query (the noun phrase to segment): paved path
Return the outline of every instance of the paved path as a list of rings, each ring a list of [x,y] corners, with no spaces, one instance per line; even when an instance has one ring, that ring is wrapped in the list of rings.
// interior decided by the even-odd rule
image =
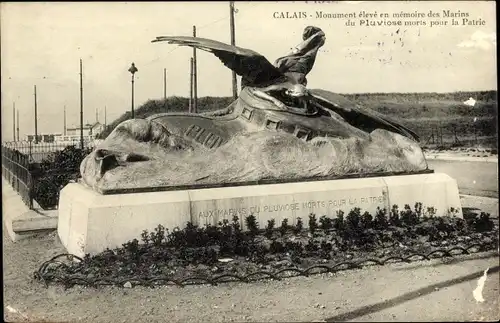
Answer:
[[[51,286],[47,289],[40,284],[31,280],[33,270],[43,262],[61,250],[52,237],[24,240],[14,244],[4,236],[4,300],[5,320],[16,321],[127,322],[232,322],[351,321],[381,322],[416,321],[475,321],[484,320],[495,321],[500,319],[499,306],[499,294],[500,281],[497,251],[460,257],[446,261],[441,260],[425,261],[408,264],[392,264],[340,272],[334,275],[304,277],[247,284],[243,283],[222,284],[218,286],[190,286],[183,288],[172,286],[152,289],[139,287],[130,289],[116,288],[102,288],[98,289],[77,287],[66,291],[61,287]],[[478,303],[472,294],[487,267],[489,272],[482,292],[484,303]]]
[[[498,163],[490,162],[476,162],[457,160],[448,160],[428,159],[429,168],[439,172],[445,173],[457,180],[459,188],[461,194],[484,196],[498,198]]]

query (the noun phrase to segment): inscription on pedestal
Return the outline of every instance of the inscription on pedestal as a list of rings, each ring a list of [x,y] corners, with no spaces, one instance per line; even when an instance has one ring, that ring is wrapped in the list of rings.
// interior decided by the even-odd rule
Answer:
[[[314,213],[318,217],[325,215],[334,218],[339,210],[348,212],[357,206],[363,210],[372,211],[378,207],[382,208],[386,207],[387,202],[385,194],[373,196],[349,196],[331,199],[294,201],[289,203],[274,203],[263,201],[259,204],[255,203],[237,207],[216,207],[211,209],[203,206],[204,202],[200,201],[195,204],[199,204],[192,209],[193,222],[199,225],[212,224],[214,225],[225,219],[231,220],[235,215],[242,220],[246,217],[253,214],[259,219],[267,221],[275,216],[275,220],[286,218],[294,221],[296,217],[306,218],[310,213]],[[241,204],[241,200],[235,201],[231,204],[230,200],[225,200],[222,204],[225,206],[232,204]],[[219,204],[217,200],[212,200],[209,204],[214,205]],[[273,196],[262,198],[262,200],[272,200]],[[278,198],[283,199],[279,196]]]

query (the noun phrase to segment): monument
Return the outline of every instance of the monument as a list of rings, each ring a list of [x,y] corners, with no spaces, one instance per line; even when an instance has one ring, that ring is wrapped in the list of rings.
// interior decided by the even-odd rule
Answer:
[[[311,213],[335,217],[338,210],[347,212],[355,206],[374,213],[377,207],[389,209],[394,204],[401,206],[418,202],[437,208],[438,214],[443,215],[451,208],[461,209],[456,181],[444,174],[436,174],[429,169],[415,133],[401,124],[368,108],[353,103],[342,96],[325,90],[308,88],[306,77],[313,67],[318,50],[326,42],[325,34],[320,28],[309,26],[303,31],[303,42],[288,54],[272,64],[262,55],[250,50],[203,38],[166,36],[158,37],[153,41],[192,47],[212,53],[226,66],[242,77],[242,90],[237,100],[217,111],[199,114],[181,113],[156,114],[145,119],[131,119],[120,124],[81,164],[82,182],[69,184],[61,191],[58,230],[61,240],[69,252],[80,255],[118,246],[161,224],[170,229],[185,226],[188,221],[201,225],[238,216],[245,228],[244,218],[253,213],[263,227],[271,217],[278,221],[287,218],[292,222]]]

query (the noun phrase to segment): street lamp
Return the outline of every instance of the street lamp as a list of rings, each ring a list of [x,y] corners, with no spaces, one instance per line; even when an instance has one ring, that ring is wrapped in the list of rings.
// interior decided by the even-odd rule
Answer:
[[[131,108],[132,120],[134,117],[134,75],[138,70],[133,62],[132,61],[131,67],[127,70],[132,74],[131,83],[132,87],[131,104]]]

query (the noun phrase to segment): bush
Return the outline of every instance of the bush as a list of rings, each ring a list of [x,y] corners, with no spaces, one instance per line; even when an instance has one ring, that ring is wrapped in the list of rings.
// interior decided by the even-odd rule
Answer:
[[[303,229],[303,222],[301,218],[299,217],[297,217],[297,222],[294,229],[294,233],[296,234],[300,233]]]
[[[338,231],[342,231],[344,228],[344,213],[342,210],[338,210],[340,211],[337,211],[337,216],[334,220],[333,218],[333,228]]]
[[[319,232],[315,214],[309,214],[310,233],[307,238],[300,234],[301,220],[297,219],[297,223],[293,229],[295,236],[287,236],[292,230],[286,219],[281,222],[280,235],[273,235],[275,228],[275,220],[269,220],[263,233],[259,231],[256,217],[252,215],[245,218],[248,231],[242,232],[239,219],[236,215],[231,221],[224,219],[216,225],[207,225],[200,227],[188,222],[185,229],[175,228],[170,232],[160,224],[153,232],[143,231],[141,235],[142,244],[136,239],[126,243],[120,249],[108,250],[94,257],[86,256],[82,266],[107,267],[118,265],[120,274],[134,274],[140,266],[166,267],[173,261],[179,266],[184,266],[200,264],[221,267],[217,260],[222,257],[241,257],[256,264],[267,264],[272,261],[276,261],[276,265],[288,267],[293,263],[311,266],[311,261],[327,260],[347,253],[373,251],[376,247],[388,243],[392,245],[389,252],[404,253],[401,244],[406,248],[415,246],[421,253],[422,243],[437,242],[462,236],[471,236],[471,233],[491,232],[496,228],[487,213],[476,214],[466,213],[465,220],[452,216],[436,217],[429,217],[425,220],[417,215],[423,211],[422,204],[416,204],[414,211],[406,204],[401,212],[395,204],[391,210],[392,221],[400,220],[400,226],[393,225],[389,226],[385,209],[378,208],[374,217],[368,212],[361,212],[361,208],[353,208],[343,220],[343,212],[337,212],[337,218],[329,221],[325,215],[320,218],[321,228]],[[146,270],[150,273],[158,273],[159,268]],[[329,230],[330,226],[336,230]],[[432,214],[432,208],[428,208]]]
[[[389,224],[389,223],[386,216],[387,212],[386,208],[382,209],[378,207],[377,208],[375,218],[373,221],[373,226],[375,229],[382,230],[387,228]]]
[[[314,235],[314,234],[318,227],[316,216],[315,214],[310,214],[309,217],[309,230],[310,234]]]
[[[288,221],[289,220],[285,218],[285,219],[282,220],[282,223],[280,228],[280,232],[281,236],[284,236],[289,229]]]
[[[52,153],[46,158],[41,161],[39,165],[32,165],[32,172],[34,179],[34,184],[33,197],[43,209],[55,208],[58,204],[60,190],[71,181],[77,180],[80,176],[80,172],[79,168],[82,161],[92,150],[90,149],[81,149],[74,146],[69,146],[62,150]]]
[[[331,229],[333,228],[333,226],[332,219],[331,219],[326,216],[321,216],[319,222],[320,220],[320,226],[322,230],[326,233],[327,232]]]
[[[269,220],[268,219],[268,223],[265,230],[265,234],[268,239],[270,239],[272,236],[275,224],[275,220],[273,219]]]
[[[365,211],[361,217],[361,227],[364,229],[371,229],[373,224],[373,218],[371,214],[369,212]]]
[[[256,218],[252,213],[251,215],[247,216],[246,219],[246,224],[251,236],[256,236],[259,230],[258,225]]]

